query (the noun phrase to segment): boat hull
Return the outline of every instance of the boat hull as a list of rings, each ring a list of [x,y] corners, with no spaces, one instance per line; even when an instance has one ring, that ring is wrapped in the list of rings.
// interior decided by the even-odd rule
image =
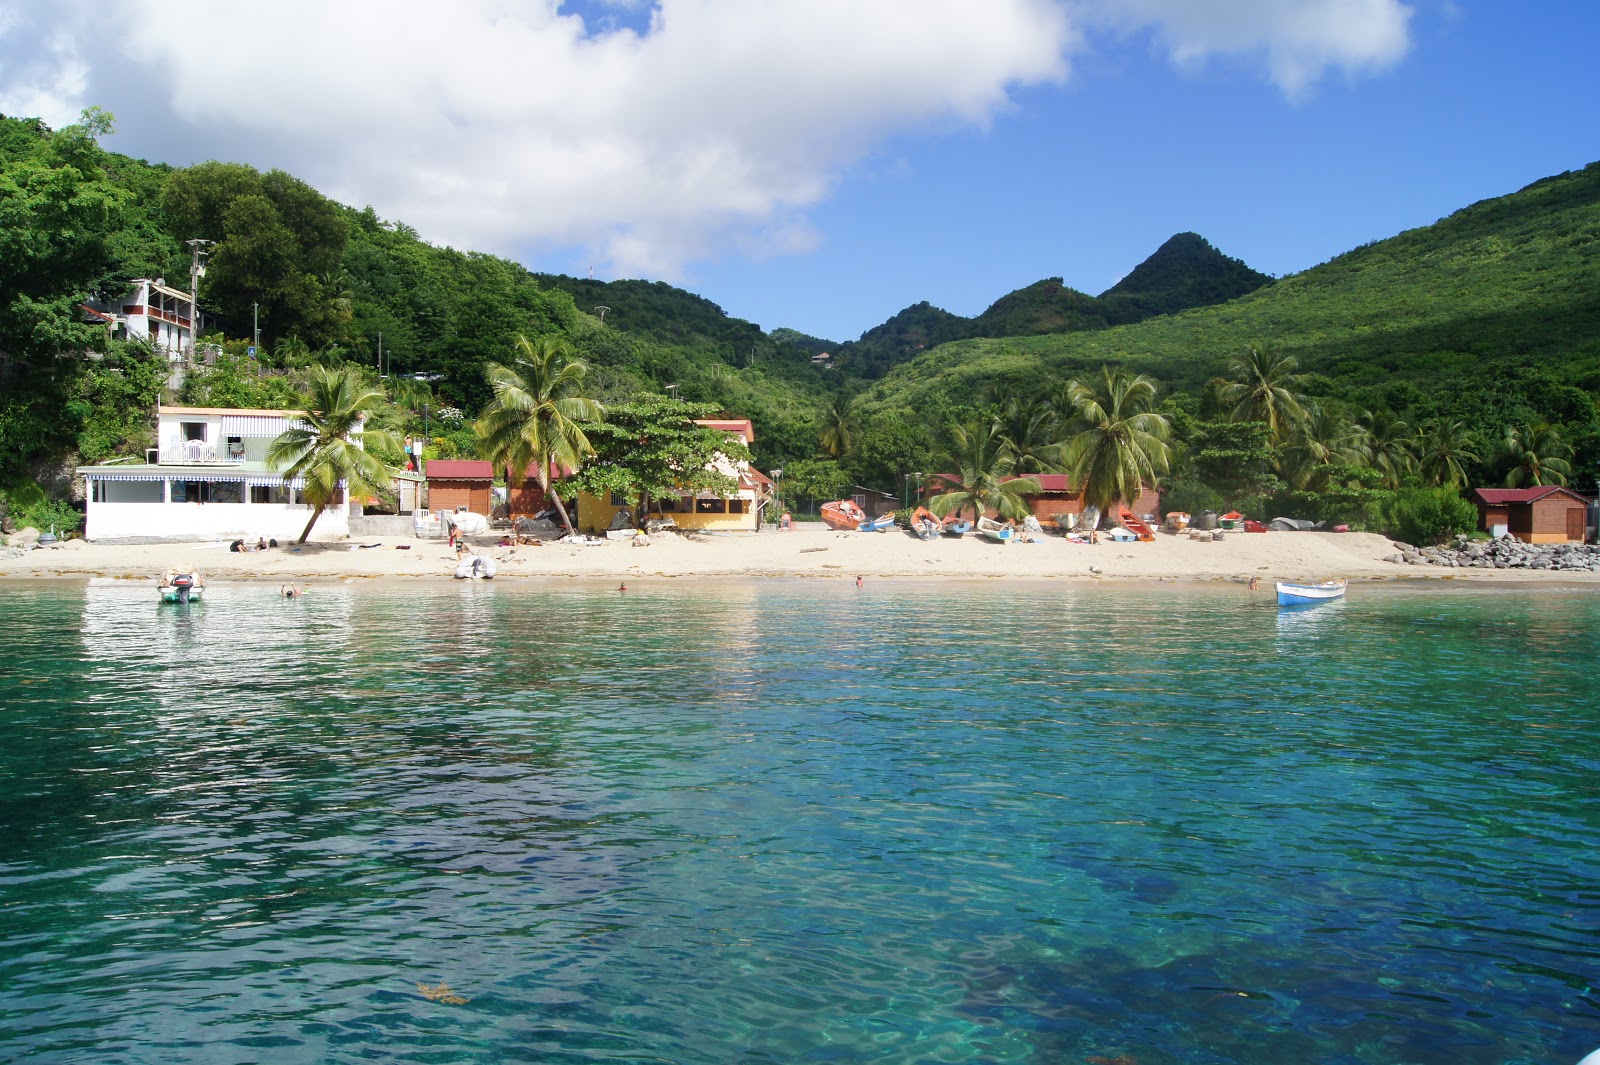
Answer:
[[[1343,580],[1312,584],[1298,584],[1290,582],[1276,582],[1277,603],[1281,606],[1301,606],[1321,604],[1342,598],[1345,593],[1347,583]]]
[[[960,520],[958,521],[946,522],[943,528],[943,534],[957,538],[961,537],[971,530],[972,527],[970,521]]]
[[[885,515],[878,518],[863,521],[857,527],[857,531],[866,532],[879,532],[886,531],[894,526],[894,517],[890,515]]]
[[[825,503],[820,507],[820,515],[824,523],[834,530],[843,531],[855,531],[866,518],[865,514],[853,501],[842,500]]]

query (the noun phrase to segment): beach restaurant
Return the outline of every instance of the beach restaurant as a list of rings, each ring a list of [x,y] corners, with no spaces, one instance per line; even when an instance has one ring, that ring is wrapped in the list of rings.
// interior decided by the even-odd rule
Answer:
[[[679,528],[706,531],[759,531],[762,509],[770,497],[773,481],[744,461],[735,461],[719,455],[713,464],[718,471],[735,479],[737,483],[734,492],[726,497],[712,492],[686,492],[651,501],[649,516],[670,518]],[[597,534],[608,529],[619,510],[633,507],[635,501],[613,494],[603,497],[580,491],[576,524],[579,530]],[[719,429],[749,445],[754,441],[753,425],[749,419],[700,419],[696,424]]]

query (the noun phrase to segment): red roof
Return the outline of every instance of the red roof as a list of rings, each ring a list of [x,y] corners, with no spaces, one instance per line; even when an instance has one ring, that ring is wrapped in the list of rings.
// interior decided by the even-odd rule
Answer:
[[[1563,493],[1581,502],[1588,503],[1588,499],[1562,486],[1537,486],[1528,488],[1508,489],[1495,489],[1481,488],[1473,490],[1473,495],[1486,505],[1527,504],[1537,501],[1555,493]]]
[[[426,463],[426,473],[428,480],[480,480],[488,482],[493,480],[493,469],[489,461],[473,460],[448,460],[436,459]]]
[[[725,432],[739,434],[747,444],[753,443],[754,439],[753,425],[751,419],[696,419],[695,424],[717,429]]]

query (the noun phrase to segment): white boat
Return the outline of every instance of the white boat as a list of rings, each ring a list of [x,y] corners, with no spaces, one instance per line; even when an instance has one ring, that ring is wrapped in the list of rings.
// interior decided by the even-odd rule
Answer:
[[[455,577],[459,579],[491,579],[495,576],[496,568],[495,560],[490,556],[485,555],[467,554],[460,559],[455,570]]]
[[[1344,597],[1347,582],[1344,578],[1311,584],[1305,584],[1289,582],[1276,582],[1277,601],[1280,606],[1294,606],[1316,604]]]
[[[1008,542],[1015,536],[1015,530],[1013,526],[996,521],[985,516],[978,519],[978,530],[984,535],[990,538],[1003,543]]]

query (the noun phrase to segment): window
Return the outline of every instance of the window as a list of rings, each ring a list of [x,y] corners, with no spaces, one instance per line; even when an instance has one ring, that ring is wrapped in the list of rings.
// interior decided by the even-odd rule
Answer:
[[[695,512],[701,514],[727,513],[727,501],[720,499],[713,499],[697,498],[695,502]]]
[[[207,425],[203,422],[181,422],[180,426],[183,440],[203,442],[207,439]]]
[[[728,501],[727,512],[731,514],[743,514],[748,512],[749,501],[742,499],[733,499]]]
[[[289,493],[281,484],[255,484],[250,487],[250,502],[257,504],[286,504],[290,502]]]

